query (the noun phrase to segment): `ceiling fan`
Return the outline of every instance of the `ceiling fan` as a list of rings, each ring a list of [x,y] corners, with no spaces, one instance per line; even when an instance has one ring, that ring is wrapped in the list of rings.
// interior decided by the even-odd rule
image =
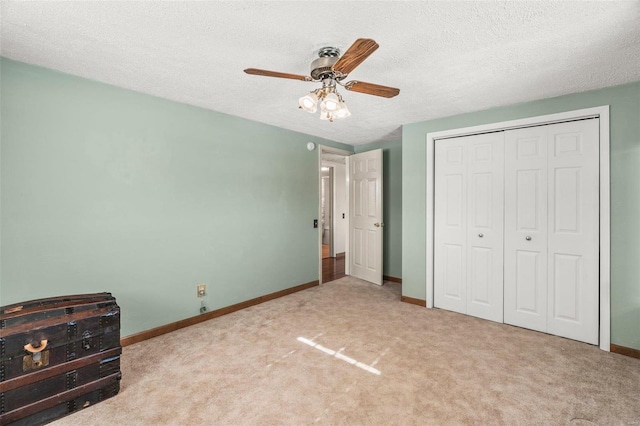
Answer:
[[[339,85],[350,91],[390,98],[399,94],[400,90],[396,88],[354,80],[342,83],[346,76],[374,52],[380,46],[372,39],[360,38],[353,43],[341,57],[339,48],[333,47],[324,47],[318,51],[318,58],[311,63],[310,76],[286,73],[253,68],[248,68],[243,71],[248,74],[291,79],[305,81],[322,82],[322,87],[313,91],[299,99],[300,108],[310,113],[315,113],[320,102],[321,114],[319,118],[333,122],[337,118],[344,118],[351,115],[342,97],[336,90],[336,86]]]

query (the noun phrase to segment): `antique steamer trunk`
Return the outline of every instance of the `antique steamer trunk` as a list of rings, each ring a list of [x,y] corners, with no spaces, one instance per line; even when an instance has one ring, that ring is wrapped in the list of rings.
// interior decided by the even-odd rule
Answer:
[[[46,423],[118,394],[121,375],[120,366],[120,309],[111,293],[98,293],[42,299],[0,307],[0,425],[38,425]]]

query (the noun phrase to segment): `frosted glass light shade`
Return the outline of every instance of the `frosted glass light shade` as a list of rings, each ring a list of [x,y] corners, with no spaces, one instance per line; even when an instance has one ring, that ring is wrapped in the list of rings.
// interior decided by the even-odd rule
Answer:
[[[349,110],[344,102],[340,102],[340,107],[334,114],[336,118],[345,118],[350,116],[351,114]]]
[[[322,107],[328,111],[330,112],[337,111],[340,107],[340,102],[338,96],[334,93],[330,93],[328,94],[327,94],[322,102]]]
[[[307,112],[311,113],[315,113],[317,110],[317,104],[318,98],[315,93],[309,93],[299,99],[299,104],[302,109]]]

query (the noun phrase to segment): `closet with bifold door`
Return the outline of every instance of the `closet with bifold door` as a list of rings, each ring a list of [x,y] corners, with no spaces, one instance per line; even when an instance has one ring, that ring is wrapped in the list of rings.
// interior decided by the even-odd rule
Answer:
[[[434,306],[440,308],[594,344],[598,344],[599,308],[599,118],[588,119],[437,140],[435,144],[434,233]]]

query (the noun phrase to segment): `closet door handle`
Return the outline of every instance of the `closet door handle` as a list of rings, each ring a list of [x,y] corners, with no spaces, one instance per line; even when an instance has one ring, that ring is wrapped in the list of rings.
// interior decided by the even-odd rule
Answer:
[[[480,234],[479,232],[478,237],[482,238],[484,236],[481,232]]]
[[[524,238],[528,241],[531,241],[532,237],[531,239],[531,236],[527,236]]]

